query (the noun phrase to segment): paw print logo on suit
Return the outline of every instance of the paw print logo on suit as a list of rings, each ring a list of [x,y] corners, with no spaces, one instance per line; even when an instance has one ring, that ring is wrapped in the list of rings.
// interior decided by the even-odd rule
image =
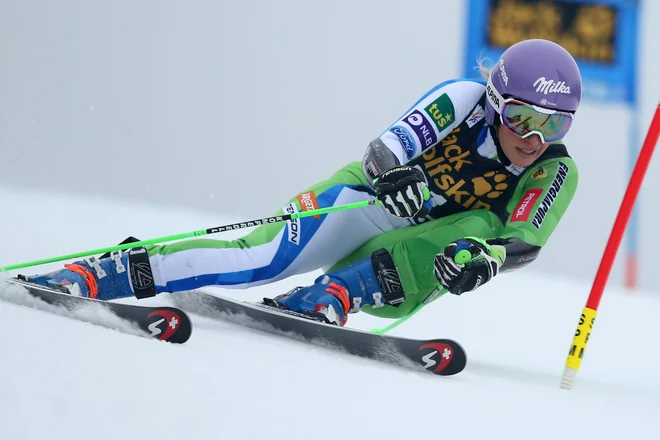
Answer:
[[[508,184],[504,182],[509,178],[506,174],[498,173],[494,171],[490,171],[479,177],[473,178],[472,182],[474,186],[474,194],[479,197],[484,196],[489,199],[496,199],[508,188]]]

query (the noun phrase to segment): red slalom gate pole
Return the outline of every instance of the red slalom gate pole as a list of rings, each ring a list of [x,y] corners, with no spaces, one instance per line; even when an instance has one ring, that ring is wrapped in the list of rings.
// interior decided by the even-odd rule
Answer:
[[[576,374],[580,366],[588,340],[591,331],[596,317],[598,307],[615,258],[630,217],[643,180],[660,134],[660,104],[658,104],[648,132],[632,173],[630,180],[613,227],[590,293],[585,307],[582,312],[568,356],[561,382],[560,387],[568,390],[572,389]]]

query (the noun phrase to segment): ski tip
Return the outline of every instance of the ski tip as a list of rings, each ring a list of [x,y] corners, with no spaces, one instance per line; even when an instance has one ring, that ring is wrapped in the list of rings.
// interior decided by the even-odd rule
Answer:
[[[188,314],[181,309],[170,307],[162,307],[152,311],[146,316],[149,320],[146,326],[146,331],[154,338],[159,340],[177,344],[182,344],[189,340],[192,334],[192,322]]]
[[[428,371],[434,374],[444,376],[449,376],[457,374],[461,372],[465,369],[467,362],[467,356],[465,351],[461,345],[457,342],[449,339],[438,339],[436,340],[426,341],[419,347],[420,355],[420,364]]]

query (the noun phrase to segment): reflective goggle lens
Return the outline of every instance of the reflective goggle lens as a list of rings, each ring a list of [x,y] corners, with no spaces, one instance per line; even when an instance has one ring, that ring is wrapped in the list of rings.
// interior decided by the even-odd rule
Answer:
[[[571,126],[573,119],[573,115],[567,112],[546,110],[523,102],[511,100],[505,103],[501,111],[502,123],[509,129],[519,136],[524,137],[534,134],[540,135],[543,142],[554,142],[559,140],[566,136]]]

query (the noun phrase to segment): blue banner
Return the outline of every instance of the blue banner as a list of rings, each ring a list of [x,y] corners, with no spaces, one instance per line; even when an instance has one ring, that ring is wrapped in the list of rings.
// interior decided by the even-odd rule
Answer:
[[[472,78],[480,78],[480,74],[476,67],[478,59],[484,58],[488,67],[492,66],[506,48],[519,41],[532,38],[543,38],[557,42],[567,49],[577,60],[583,79],[583,98],[601,101],[636,103],[636,91],[637,37],[639,0],[469,0],[467,14],[466,56],[464,62],[464,76]]]

